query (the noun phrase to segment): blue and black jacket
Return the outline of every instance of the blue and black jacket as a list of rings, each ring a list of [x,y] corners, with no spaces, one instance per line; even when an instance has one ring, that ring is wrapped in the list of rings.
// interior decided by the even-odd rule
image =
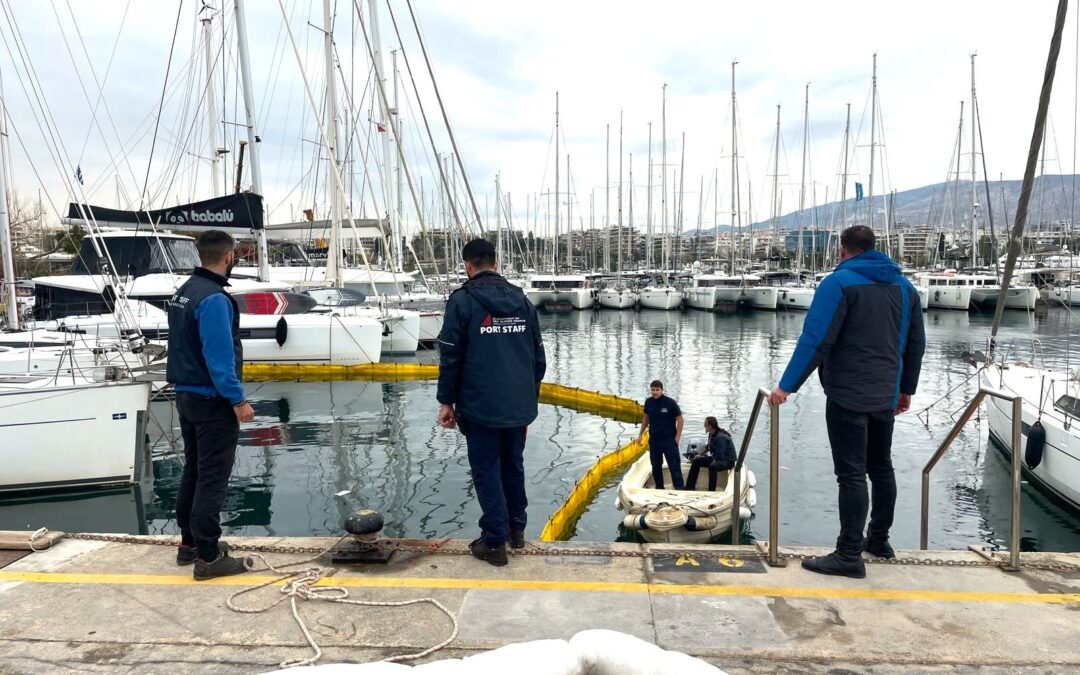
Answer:
[[[917,289],[901,274],[899,266],[883,253],[873,250],[845,260],[818,285],[794,353],[779,384],[780,390],[795,393],[816,368],[827,398],[842,407],[857,412],[876,412],[895,409],[900,393],[912,395],[916,392],[925,346],[924,322]]]
[[[524,427],[537,417],[539,386],[546,371],[546,359],[536,310],[520,289],[495,272],[485,271],[475,275],[451,295],[447,303],[443,326],[439,336],[440,366],[437,394],[438,403],[454,405],[458,415],[483,426],[498,428]]]
[[[239,337],[239,313],[236,301],[224,290],[228,283],[227,278],[198,266],[189,278],[176,292],[167,304],[169,332],[166,380],[175,385],[176,390],[223,398],[234,406],[244,401],[244,392],[241,382],[243,363],[242,344]]]

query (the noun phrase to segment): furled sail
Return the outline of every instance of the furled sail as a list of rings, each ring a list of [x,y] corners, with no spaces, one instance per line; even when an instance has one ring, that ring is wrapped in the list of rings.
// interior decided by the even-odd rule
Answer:
[[[124,227],[148,227],[152,226],[189,231],[211,229],[259,230],[264,228],[264,211],[262,195],[250,192],[243,192],[163,209],[131,211],[74,203],[69,204],[68,219],[74,222],[84,222],[92,219],[100,225]]]

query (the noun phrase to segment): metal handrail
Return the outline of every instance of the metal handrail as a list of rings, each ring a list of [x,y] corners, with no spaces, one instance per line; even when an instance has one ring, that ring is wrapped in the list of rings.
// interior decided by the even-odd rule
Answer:
[[[961,430],[976,412],[985,398],[989,396],[1012,402],[1012,436],[1011,441],[1012,485],[1011,524],[1009,546],[1009,564],[1004,569],[1016,572],[1020,567],[1020,537],[1021,443],[1022,397],[989,387],[981,387],[922,471],[920,550],[928,549],[929,508],[929,474],[958,436]]]
[[[770,498],[768,560],[769,565],[774,567],[783,566],[783,561],[779,560],[778,547],[779,447],[779,424],[778,405],[770,403]],[[733,493],[731,541],[733,545],[738,545],[740,533],[740,509],[742,504],[741,487],[741,471],[763,403],[770,396],[770,390],[763,387],[758,390],[750,418],[742,440],[739,452],[733,471],[734,478]]]

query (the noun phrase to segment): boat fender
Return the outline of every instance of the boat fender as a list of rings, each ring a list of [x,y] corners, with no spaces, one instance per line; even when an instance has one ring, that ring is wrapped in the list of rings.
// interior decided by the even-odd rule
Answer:
[[[715,528],[717,524],[717,519],[713,516],[689,516],[684,527],[690,531],[707,531]]]
[[[1036,421],[1028,430],[1024,457],[1025,463],[1029,469],[1034,470],[1041,462],[1043,457],[1046,438],[1046,434],[1045,429],[1040,421]]]
[[[276,324],[275,329],[275,339],[280,348],[286,342],[288,331],[288,323],[283,315]]]
[[[745,506],[741,506],[740,509],[740,520],[748,520],[752,518],[753,514],[750,508]]]
[[[648,526],[645,521],[645,514],[633,514],[625,516],[622,522],[623,526],[629,529],[640,530],[648,529]]]

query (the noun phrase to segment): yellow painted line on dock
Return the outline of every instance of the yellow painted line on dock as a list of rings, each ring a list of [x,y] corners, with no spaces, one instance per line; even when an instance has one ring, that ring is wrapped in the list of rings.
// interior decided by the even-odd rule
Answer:
[[[640,593],[677,595],[806,598],[869,600],[1035,604],[1080,604],[1080,593],[1047,594],[1042,593],[980,592],[909,589],[760,586],[734,584],[730,585],[656,584],[633,582],[602,582],[495,579],[384,577],[325,577],[317,585],[362,588],[427,589],[473,589]],[[197,582],[189,575],[152,575],[34,572],[0,570],[0,582],[17,582],[98,585],[199,586],[219,586],[244,587],[272,581],[278,577],[259,575],[238,576]]]

